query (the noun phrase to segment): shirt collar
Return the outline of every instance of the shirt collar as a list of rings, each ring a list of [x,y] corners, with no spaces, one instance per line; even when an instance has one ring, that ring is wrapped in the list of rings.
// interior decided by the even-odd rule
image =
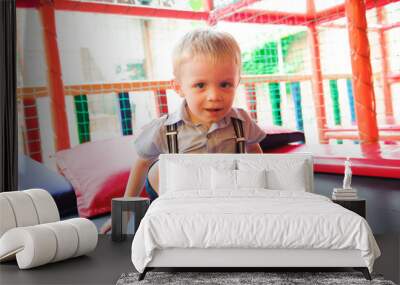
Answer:
[[[180,121],[190,122],[189,117],[186,110],[186,100],[183,100],[179,108],[176,112],[172,112],[174,113],[168,115],[167,119],[165,120],[164,125],[172,125],[179,122]]]
[[[246,117],[242,114],[244,113],[237,111],[239,110],[235,108],[231,108],[230,112],[229,112],[225,118],[232,118],[232,117],[240,120],[244,122],[246,119]]]

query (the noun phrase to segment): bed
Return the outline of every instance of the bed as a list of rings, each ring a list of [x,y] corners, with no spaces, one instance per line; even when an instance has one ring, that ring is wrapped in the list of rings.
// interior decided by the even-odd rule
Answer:
[[[365,219],[322,196],[313,193],[313,167],[311,154],[278,155],[274,154],[208,154],[204,155],[184,154],[169,154],[160,156],[160,197],[150,206],[135,235],[132,245],[132,263],[141,274],[138,279],[143,279],[147,271],[157,267],[236,267],[241,269],[249,267],[352,267],[361,270],[366,278],[370,279],[374,261],[380,254],[379,248]]]

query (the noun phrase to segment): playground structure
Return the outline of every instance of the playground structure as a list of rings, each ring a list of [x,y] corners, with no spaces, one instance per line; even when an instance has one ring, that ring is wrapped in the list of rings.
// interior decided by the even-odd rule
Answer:
[[[395,20],[386,21],[387,16],[393,14],[391,18],[400,19],[400,2],[394,0],[338,1],[327,1],[335,4],[325,9],[315,8],[321,1],[301,1],[304,12],[289,12],[267,9],[268,5],[279,7],[279,1],[259,1],[255,0],[229,1],[189,1],[197,10],[184,10],[153,6],[124,4],[132,1],[81,1],[65,0],[43,1],[22,1],[17,1],[17,9],[37,9],[43,28],[43,42],[47,67],[48,86],[19,86],[17,95],[21,108],[20,116],[23,120],[23,136],[25,152],[38,161],[43,161],[39,120],[36,99],[49,96],[53,130],[54,151],[71,148],[71,116],[75,117],[75,127],[80,143],[91,141],[89,97],[95,95],[110,94],[117,97],[121,135],[128,135],[134,133],[133,115],[135,111],[130,103],[130,94],[134,92],[153,92],[155,99],[155,115],[160,116],[169,112],[167,94],[171,88],[170,80],[154,80],[147,75],[146,79],[123,82],[106,82],[71,85],[64,84],[57,38],[56,11],[111,14],[139,17],[143,19],[175,19],[197,21],[218,27],[219,23],[227,22],[260,25],[284,25],[281,27],[302,27],[299,31],[269,41],[261,48],[254,48],[243,56],[243,72],[240,96],[245,99],[247,109],[255,120],[262,121],[261,115],[260,94],[264,89],[268,90],[270,108],[269,121],[281,127],[283,120],[295,122],[291,126],[306,133],[304,119],[305,113],[313,112],[316,135],[316,141],[322,144],[352,140],[362,145],[383,143],[396,145],[400,140],[400,125],[395,113],[399,108],[395,103],[394,93],[400,82],[399,54],[394,51],[400,44],[395,41],[400,23]],[[351,72],[323,74],[322,59],[319,34],[324,30],[339,30],[348,34]],[[297,62],[289,60],[297,37],[308,40],[307,45],[309,57],[308,67],[293,67]],[[339,94],[343,90],[339,85],[346,86],[346,94],[340,95],[347,98],[349,123],[343,123]],[[369,35],[379,40],[374,48],[378,50],[379,60],[371,59]],[[74,114],[68,114],[66,103],[68,97],[73,98]],[[381,111],[378,115],[376,82],[380,84],[379,93],[382,102]],[[292,97],[290,112],[285,110],[284,97]],[[309,91],[310,108],[304,108],[307,87]],[[368,16],[373,14],[374,23],[367,25]],[[150,47],[145,37],[144,46]],[[152,1],[135,1],[146,4]],[[152,67],[146,66],[147,74]]]

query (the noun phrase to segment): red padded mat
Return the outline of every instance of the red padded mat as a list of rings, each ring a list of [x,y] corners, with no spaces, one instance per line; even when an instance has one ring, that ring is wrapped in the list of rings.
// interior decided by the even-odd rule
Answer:
[[[350,157],[352,165],[352,171],[354,175],[395,178],[400,179],[400,145],[381,145],[377,144],[361,145],[338,145],[305,144],[301,145],[289,145],[271,150],[267,151],[269,153],[296,153],[307,152],[312,153],[314,160],[314,172],[344,174],[344,161],[346,157]]]

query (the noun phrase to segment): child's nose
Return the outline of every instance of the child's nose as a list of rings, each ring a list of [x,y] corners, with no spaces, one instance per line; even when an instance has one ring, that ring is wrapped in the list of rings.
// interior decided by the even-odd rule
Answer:
[[[210,88],[207,95],[208,95],[208,100],[211,101],[218,101],[222,99],[222,97],[220,93],[217,89],[218,88]]]

